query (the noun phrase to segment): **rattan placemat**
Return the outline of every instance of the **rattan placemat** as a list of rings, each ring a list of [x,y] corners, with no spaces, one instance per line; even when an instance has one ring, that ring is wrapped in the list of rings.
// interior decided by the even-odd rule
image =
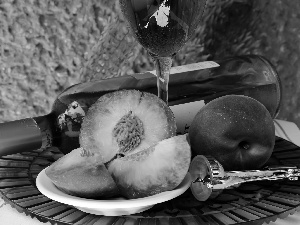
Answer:
[[[274,181],[251,182],[243,184],[236,188],[223,190],[215,199],[211,199],[205,202],[199,202],[194,198],[189,190],[180,196],[167,202],[158,204],[146,211],[140,213],[127,216],[102,216],[85,213],[74,208],[54,201],[48,198],[39,192],[35,185],[35,179],[40,171],[62,156],[59,150],[55,148],[48,148],[50,149],[40,150],[11,155],[0,158],[0,196],[13,207],[31,217],[35,217],[42,222],[49,222],[60,225],[71,224],[78,225],[82,224],[87,225],[99,224],[108,225],[128,225],[132,224],[165,225],[193,225],[214,224],[218,225],[237,224],[261,224],[265,222],[275,221],[278,218],[284,218],[300,209],[300,182],[286,180]],[[281,138],[277,137],[275,147],[272,156],[285,165],[290,164],[300,166],[300,148],[292,143]]]

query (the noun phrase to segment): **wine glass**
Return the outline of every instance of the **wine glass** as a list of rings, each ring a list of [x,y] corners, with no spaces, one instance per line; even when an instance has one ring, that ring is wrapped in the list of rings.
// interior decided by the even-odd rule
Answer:
[[[206,0],[119,0],[121,10],[126,21],[128,22],[134,36],[138,41],[148,52],[153,59],[155,63],[157,79],[158,96],[168,104],[168,86],[170,69],[172,64],[172,58],[184,45],[194,33],[202,17],[206,4]]]

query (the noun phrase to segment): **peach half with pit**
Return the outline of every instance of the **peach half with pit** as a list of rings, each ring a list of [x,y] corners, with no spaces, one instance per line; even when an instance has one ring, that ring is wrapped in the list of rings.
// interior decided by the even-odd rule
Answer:
[[[133,90],[122,90],[120,91],[112,92],[104,95],[97,100],[89,109],[83,121],[79,137],[80,145],[86,152],[87,155],[92,154],[99,157],[105,163],[119,156],[123,156],[137,152],[150,147],[165,139],[176,135],[176,122],[173,113],[166,103],[155,95],[150,93]]]

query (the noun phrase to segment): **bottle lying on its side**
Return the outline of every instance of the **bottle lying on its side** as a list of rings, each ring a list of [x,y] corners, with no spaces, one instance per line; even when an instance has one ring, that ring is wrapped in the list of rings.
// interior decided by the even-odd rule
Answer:
[[[0,156],[39,149],[54,146],[58,147],[65,154],[80,146],[78,137],[82,120],[87,110],[98,98],[107,93],[123,89],[135,89],[152,93],[157,94],[157,80],[154,72],[144,72],[146,73],[136,74],[103,80],[76,84],[63,91],[57,98],[50,113],[44,116],[23,119],[0,124]],[[240,56],[232,57],[220,60],[203,62],[172,68],[169,83],[169,101],[168,103],[170,107],[193,102],[193,103],[203,101],[208,102],[213,99],[228,94],[242,94],[253,98],[261,102],[269,111],[272,117],[275,118],[279,110],[281,98],[281,83],[275,68],[268,60],[261,56],[255,55]]]

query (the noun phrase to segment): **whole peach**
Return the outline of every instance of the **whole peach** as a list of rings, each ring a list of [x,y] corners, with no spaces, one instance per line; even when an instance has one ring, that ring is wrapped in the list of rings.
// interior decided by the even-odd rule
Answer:
[[[199,110],[192,122],[189,131],[189,138],[193,155],[211,155],[222,164],[225,170],[244,170],[257,169],[264,165],[271,156],[275,142],[275,129],[272,117],[264,105],[253,98],[241,95],[226,95],[213,100]]]

